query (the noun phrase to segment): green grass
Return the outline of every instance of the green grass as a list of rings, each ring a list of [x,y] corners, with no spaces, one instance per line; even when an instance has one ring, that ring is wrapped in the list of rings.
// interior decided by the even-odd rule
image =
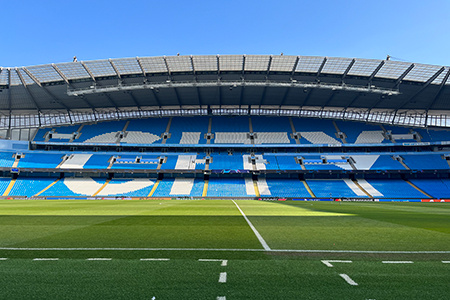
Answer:
[[[137,201],[123,200],[82,201],[74,200],[1,200],[0,208],[0,258],[9,258],[0,262],[0,299],[152,299],[216,299],[219,295],[232,299],[445,299],[450,292],[450,265],[440,261],[450,261],[450,205],[443,203],[382,203],[272,202],[235,200],[272,250],[318,250],[310,252],[265,251],[252,230],[231,200],[141,200]],[[70,250],[37,248],[150,248],[154,250],[121,250],[99,249]],[[324,259],[352,260],[352,263],[336,263],[332,269],[321,263]],[[198,262],[205,258],[228,259],[228,266],[221,266],[219,262]],[[381,260],[413,260],[414,264],[383,264]],[[338,276],[344,273],[357,282],[359,286],[351,286]],[[324,252],[320,250],[357,250],[363,253]],[[220,272],[227,272],[227,283],[218,283]],[[169,258],[169,261],[140,261],[140,258]],[[57,261],[32,261],[44,257],[60,259]],[[419,251],[418,253],[385,253],[385,251]],[[85,261],[96,258],[112,258],[112,261]],[[425,253],[420,251],[442,251],[446,253]],[[383,251],[376,253],[367,253],[363,251]]]

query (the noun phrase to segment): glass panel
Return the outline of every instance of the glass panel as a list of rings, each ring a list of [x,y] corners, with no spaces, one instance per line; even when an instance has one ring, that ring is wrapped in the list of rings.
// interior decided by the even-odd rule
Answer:
[[[439,66],[431,65],[415,64],[415,67],[405,76],[404,80],[408,80],[420,82],[425,82],[433,76],[441,67]]]
[[[323,73],[334,74],[339,74],[339,75],[343,74],[348,67],[352,59],[348,58],[327,58],[327,60],[321,72]]]
[[[348,75],[361,76],[370,76],[375,70],[378,67],[381,62],[381,60],[375,60],[357,59],[350,70],[348,74]]]
[[[108,60],[99,60],[97,61],[92,61],[84,62],[86,66],[93,75],[95,77],[116,76],[117,74]]]
[[[143,58],[139,58],[139,62],[140,61],[142,66],[146,73],[167,73],[168,71],[165,63],[163,57],[147,57]]]
[[[273,56],[272,59],[270,67],[270,71],[277,72],[292,72],[296,61],[297,60],[297,56]]]
[[[142,72],[136,58],[127,58],[125,59],[113,59],[112,61],[115,67],[116,67],[118,71],[121,75],[136,74],[142,74]]]
[[[249,55],[245,57],[245,63],[244,68],[245,66],[245,71],[267,71],[269,63],[270,56],[254,55]]]
[[[300,72],[317,73],[324,59],[324,57],[303,56],[301,56],[298,63],[296,68],[296,72]]]
[[[58,81],[62,81],[63,79],[56,71],[51,65],[43,65],[39,66],[35,66],[27,67],[27,69],[33,76],[37,78],[37,80],[41,83],[51,82]]]
[[[390,61],[385,61],[385,63],[378,72],[375,76],[376,77],[387,78],[396,79],[400,77],[411,65],[411,63],[402,62]]]
[[[218,61],[216,56],[193,56],[193,60],[194,66],[195,71],[217,71],[218,65]]]
[[[64,63],[58,64],[56,65],[61,72],[70,80],[82,79],[86,78],[90,78],[90,76],[86,70],[84,68],[80,62],[71,62],[69,63]]]
[[[192,66],[191,61],[189,56],[168,56],[170,57],[166,57],[166,60],[170,71],[173,72],[191,72],[192,70]]]
[[[219,57],[219,69],[222,71],[242,71],[243,67],[243,56],[241,55],[225,55]]]

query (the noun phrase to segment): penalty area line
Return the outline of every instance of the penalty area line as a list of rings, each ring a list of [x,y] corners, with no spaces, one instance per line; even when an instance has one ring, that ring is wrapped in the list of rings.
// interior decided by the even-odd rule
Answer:
[[[357,283],[353,280],[346,274],[339,274],[339,276],[343,278],[347,283],[351,285],[356,286],[359,284]]]
[[[257,230],[250,221],[245,214],[234,200],[231,201],[236,205],[236,206],[254,233],[263,247],[266,251],[270,251],[271,249],[266,242],[259,232]]]

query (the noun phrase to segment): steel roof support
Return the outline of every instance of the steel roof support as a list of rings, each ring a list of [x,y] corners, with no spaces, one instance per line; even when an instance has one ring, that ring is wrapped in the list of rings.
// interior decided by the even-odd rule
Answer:
[[[132,92],[133,91],[126,92],[128,93],[126,94],[130,95],[130,97],[134,103],[136,107],[137,107],[140,112],[141,110],[141,106]]]
[[[82,60],[81,62],[80,62],[83,67],[89,75],[94,82],[96,82],[95,76],[93,74],[90,70],[85,64]]]
[[[328,98],[324,105],[321,106],[322,109],[324,109],[332,100],[335,96],[336,95],[336,91],[334,91],[332,90],[331,94]]]
[[[163,107],[161,105],[161,104],[160,100],[158,94],[157,96],[158,91],[154,89],[149,89],[151,90],[159,108]]]
[[[369,77],[368,80],[369,86],[370,86],[373,79],[382,67],[384,66],[385,62],[384,60],[380,62],[380,63],[375,69]]]
[[[8,69],[8,98],[9,116],[9,121],[8,128],[7,137],[11,138],[11,129],[12,107],[12,103],[11,86],[11,69]]]
[[[222,98],[221,85],[218,85],[217,88],[218,98],[219,102],[219,106],[223,105],[222,104]]]
[[[195,69],[193,60],[193,56],[191,54],[190,58],[191,66],[193,71],[194,77],[194,81],[196,82],[198,81],[197,78],[196,70]],[[197,85],[195,88],[196,89],[197,97],[200,107],[202,105],[202,101],[200,93],[199,88]]]
[[[450,76],[450,67],[449,69],[444,77],[443,81],[441,83],[438,91],[433,99],[427,107],[426,109],[427,113],[435,103],[441,97],[443,89]]]
[[[176,87],[172,88],[174,89],[174,91],[176,98],[177,102],[181,109],[182,104],[180,100],[179,94]]]
[[[166,56],[163,57],[163,58],[167,71],[169,75],[169,79],[171,80],[172,78],[172,74],[169,68],[169,66],[167,62]]]
[[[313,92],[313,89],[309,89],[311,90],[307,91],[307,94],[304,100],[303,101],[300,106],[303,107],[309,100]]]
[[[343,74],[341,80],[344,85],[344,79],[347,75],[349,71],[350,71],[354,64],[356,60],[355,59],[351,59],[353,60],[351,61],[346,69]]]
[[[40,87],[42,87],[42,86],[39,80],[32,74],[31,74],[27,68],[24,67],[22,68],[29,77]],[[18,74],[19,74],[21,80],[24,84],[24,81],[20,73],[19,71],[18,73],[18,68],[15,68],[17,73]]]
[[[266,73],[266,77],[268,77],[270,70],[271,65],[273,57],[271,54],[269,57],[269,60],[267,69]]]
[[[408,99],[406,100],[397,107],[396,110],[398,110],[402,108],[408,103],[415,99],[419,94],[423,92],[425,88],[426,88],[442,73],[445,69],[445,67],[442,67],[426,81],[418,91]]]
[[[239,108],[241,108],[242,104],[242,102],[244,95],[244,91],[245,85],[242,85],[241,87],[239,99],[239,103],[237,104],[239,104]]]
[[[399,86],[402,81],[407,75],[415,66],[414,62],[413,64],[410,65],[400,76],[396,81],[396,82],[393,88],[395,88],[395,89],[399,87]]]
[[[118,70],[117,68],[111,59],[108,59],[109,62],[117,75],[119,79],[120,81],[121,79],[121,75]]]
[[[267,88],[267,86],[264,86],[262,95],[261,100],[259,107],[260,109],[263,104],[264,104],[266,96]],[[266,76],[266,80],[268,80],[269,72],[270,72],[270,68],[272,60],[272,54],[269,58],[268,67],[267,66]]]
[[[325,56],[318,70],[316,75],[316,79],[318,80],[321,73],[327,61],[327,59]]]
[[[66,84],[70,85],[68,78],[62,73],[56,65],[52,63],[52,66],[55,71],[60,75],[58,76],[61,76],[66,83]]]
[[[19,77],[22,83],[22,84],[25,88],[27,92],[27,93],[36,107],[37,111],[38,111],[39,119],[39,126],[41,126],[40,115],[41,110],[36,100],[29,89],[22,75],[18,70],[17,67],[15,70]]]
[[[288,96],[289,92],[292,89],[288,87],[285,91],[279,106],[281,108],[284,104]]]
[[[298,55],[296,58],[296,60],[292,69],[291,74],[291,81],[293,76],[294,76],[296,68],[298,64],[300,58],[299,57]]]
[[[218,55],[216,56],[217,62],[217,70],[219,76],[221,72],[220,69],[220,56]]]
[[[73,124],[73,122],[70,110],[67,110],[67,112],[69,119],[70,124]]]
[[[139,57],[136,57],[136,59],[137,61],[143,76],[144,76],[145,80],[147,76],[147,75],[145,70],[142,65],[141,61]]]
[[[245,67],[246,55],[243,55],[242,71],[241,73],[242,77],[242,80],[246,79],[245,78]]]

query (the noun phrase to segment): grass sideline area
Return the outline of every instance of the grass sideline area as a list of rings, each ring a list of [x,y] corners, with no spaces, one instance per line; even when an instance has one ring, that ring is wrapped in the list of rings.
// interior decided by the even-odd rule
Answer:
[[[304,202],[297,201],[214,200],[1,200],[0,205],[0,298],[5,299],[153,299],[273,299],[445,299],[450,293],[450,205],[446,203]]]

